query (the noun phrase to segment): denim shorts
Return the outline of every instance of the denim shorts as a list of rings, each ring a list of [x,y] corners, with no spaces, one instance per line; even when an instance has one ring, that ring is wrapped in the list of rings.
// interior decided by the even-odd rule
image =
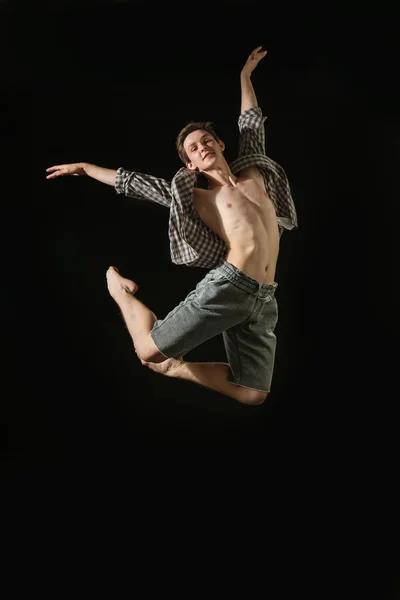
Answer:
[[[264,284],[253,279],[225,260],[221,265],[211,270],[188,295],[185,299],[162,319],[155,322],[151,332],[152,338],[161,353],[167,357],[180,358],[204,342],[217,335],[222,333],[230,371],[228,379],[231,383],[269,393],[273,374],[276,345],[275,327],[278,319],[278,310],[275,293],[278,283]]]

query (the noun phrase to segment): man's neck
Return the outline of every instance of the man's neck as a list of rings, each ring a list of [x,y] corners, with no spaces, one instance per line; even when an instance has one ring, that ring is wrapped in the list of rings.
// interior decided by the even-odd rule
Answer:
[[[236,179],[229,168],[228,163],[212,170],[202,173],[206,178],[208,182],[208,189],[212,190],[221,187],[232,187],[232,180]]]

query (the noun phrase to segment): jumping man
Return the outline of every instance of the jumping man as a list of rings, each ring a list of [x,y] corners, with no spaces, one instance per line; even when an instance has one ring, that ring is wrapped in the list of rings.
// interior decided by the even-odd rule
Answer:
[[[252,71],[267,54],[259,45],[249,56],[240,73],[241,91],[241,112],[238,122],[240,136],[238,158],[229,165],[224,157],[225,144],[217,135],[211,122],[190,122],[180,131],[176,141],[178,154],[184,164],[171,181],[121,168],[114,170],[87,163],[76,163],[54,166],[47,169],[49,179],[65,175],[86,175],[114,187],[117,193],[156,202],[170,209],[169,231],[171,259],[175,264],[208,268],[207,274],[179,305],[161,320],[137,298],[138,284],[122,276],[112,265],[106,273],[108,291],[120,309],[138,356],[142,364],[163,375],[189,380],[249,405],[261,405],[270,391],[273,372],[276,346],[275,329],[278,317],[275,276],[281,235],[284,229],[297,228],[297,216],[286,175],[282,167],[268,157],[265,151],[264,118],[251,81]],[[191,350],[218,334],[222,334],[228,363],[202,362],[188,362],[182,359]],[[199,173],[206,177],[208,189],[197,186]]]

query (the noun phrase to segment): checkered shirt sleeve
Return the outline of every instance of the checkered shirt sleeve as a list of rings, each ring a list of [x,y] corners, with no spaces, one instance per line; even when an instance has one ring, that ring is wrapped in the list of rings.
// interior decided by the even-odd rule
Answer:
[[[123,167],[117,168],[115,187],[117,193],[143,200],[149,200],[170,208],[172,198],[171,187],[171,183],[163,179],[149,175],[125,170]]]
[[[246,155],[259,154],[266,154],[265,143],[265,134],[264,123],[267,118],[263,116],[261,108],[258,106],[246,110],[239,116],[238,123],[240,133],[238,158]]]

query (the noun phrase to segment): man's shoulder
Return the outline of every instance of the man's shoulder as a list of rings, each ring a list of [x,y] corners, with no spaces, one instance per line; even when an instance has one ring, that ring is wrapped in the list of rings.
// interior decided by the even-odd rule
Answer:
[[[198,212],[201,207],[208,207],[211,200],[215,199],[216,191],[197,187],[193,187],[192,198],[193,204]]]

